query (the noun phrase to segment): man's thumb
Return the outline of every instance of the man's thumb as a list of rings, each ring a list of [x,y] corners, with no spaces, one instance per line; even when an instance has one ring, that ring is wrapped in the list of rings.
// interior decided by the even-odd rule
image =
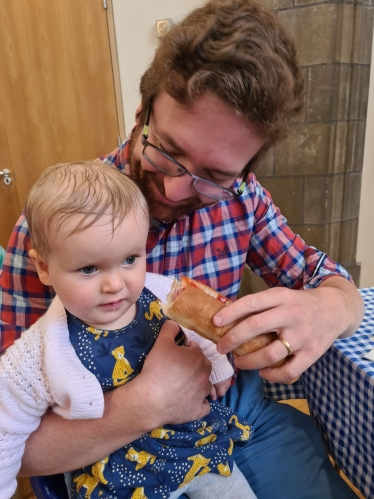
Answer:
[[[179,326],[176,322],[171,320],[167,320],[162,326],[159,336],[168,337],[174,340],[180,331],[180,327]]]

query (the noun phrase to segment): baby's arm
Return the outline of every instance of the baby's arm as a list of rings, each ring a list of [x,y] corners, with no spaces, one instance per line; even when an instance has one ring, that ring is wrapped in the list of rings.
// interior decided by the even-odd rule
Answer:
[[[232,377],[229,378],[213,385],[211,391],[210,396],[212,400],[216,400],[218,396],[219,397],[223,396],[231,386]]]
[[[193,341],[199,345],[205,356],[212,363],[212,368],[210,380],[213,385],[212,390],[210,395],[213,400],[225,393],[231,384],[231,380],[234,370],[232,366],[228,360],[226,355],[221,354],[218,352],[214,343],[201,337],[191,330],[182,327],[189,341]],[[147,273],[146,280],[146,287],[163,303],[167,301],[167,296],[170,291],[174,279],[170,277],[151,273]]]
[[[39,426],[41,418],[48,408],[51,402],[51,398],[41,362],[42,351],[40,334],[31,328],[2,355],[0,365],[0,498],[10,498],[15,492],[17,485],[16,477],[21,465],[21,462],[25,447],[25,442],[31,433]]]
[[[205,355],[212,364],[212,370],[210,380],[214,385],[232,377],[234,370],[232,366],[228,360],[226,355],[221,354],[218,352],[214,343],[200,336],[193,331],[182,327],[189,341],[193,341],[199,345]],[[147,273],[145,286],[163,303],[167,301],[167,296],[171,289],[172,284],[174,280],[172,277],[151,273]]]
[[[226,355],[222,354],[218,352],[214,343],[202,337],[193,331],[183,327],[181,329],[183,330],[188,340],[196,342],[200,347],[204,354],[212,364],[212,369],[210,379],[213,385],[211,393],[211,397],[214,401],[217,396],[223,396],[231,385],[231,380],[234,370]]]

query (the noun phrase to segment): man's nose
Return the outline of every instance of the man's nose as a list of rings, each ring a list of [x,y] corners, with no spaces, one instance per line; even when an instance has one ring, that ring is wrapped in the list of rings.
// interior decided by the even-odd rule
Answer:
[[[115,271],[111,272],[107,272],[103,277],[102,282],[102,292],[105,293],[116,293],[120,291],[124,286],[124,282],[121,275],[121,272]]]
[[[165,176],[164,181],[165,194],[168,199],[175,202],[184,200],[198,195],[197,191],[193,188],[194,179],[187,174],[177,177]]]

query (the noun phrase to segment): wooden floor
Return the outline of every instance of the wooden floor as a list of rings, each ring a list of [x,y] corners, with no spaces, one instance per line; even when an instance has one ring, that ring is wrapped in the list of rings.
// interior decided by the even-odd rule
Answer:
[[[35,497],[31,488],[30,482],[28,478],[19,478],[18,481],[18,486],[16,492],[12,498],[13,499],[35,499]]]
[[[12,499],[36,499],[32,491],[29,480],[26,478],[18,479],[18,487],[16,492]],[[300,400],[296,400],[281,402],[284,403],[288,403],[293,406],[305,413],[309,415],[309,411],[306,400],[301,399]],[[355,492],[360,499],[365,499],[363,495],[352,485],[342,472],[339,472],[343,478],[350,486]]]

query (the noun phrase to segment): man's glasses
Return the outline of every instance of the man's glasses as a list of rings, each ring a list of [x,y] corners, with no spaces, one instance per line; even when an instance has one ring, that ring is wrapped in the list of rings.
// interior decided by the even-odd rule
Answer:
[[[206,179],[200,177],[191,173],[180,163],[165,152],[154,145],[148,142],[148,135],[151,110],[151,106],[149,106],[143,130],[141,141],[144,147],[142,154],[145,159],[153,166],[164,174],[174,177],[178,177],[186,174],[193,178],[193,186],[196,191],[202,195],[218,201],[227,200],[241,195],[245,187],[247,178],[249,173],[252,160],[248,162],[244,169],[243,181],[237,191],[222,186]]]

